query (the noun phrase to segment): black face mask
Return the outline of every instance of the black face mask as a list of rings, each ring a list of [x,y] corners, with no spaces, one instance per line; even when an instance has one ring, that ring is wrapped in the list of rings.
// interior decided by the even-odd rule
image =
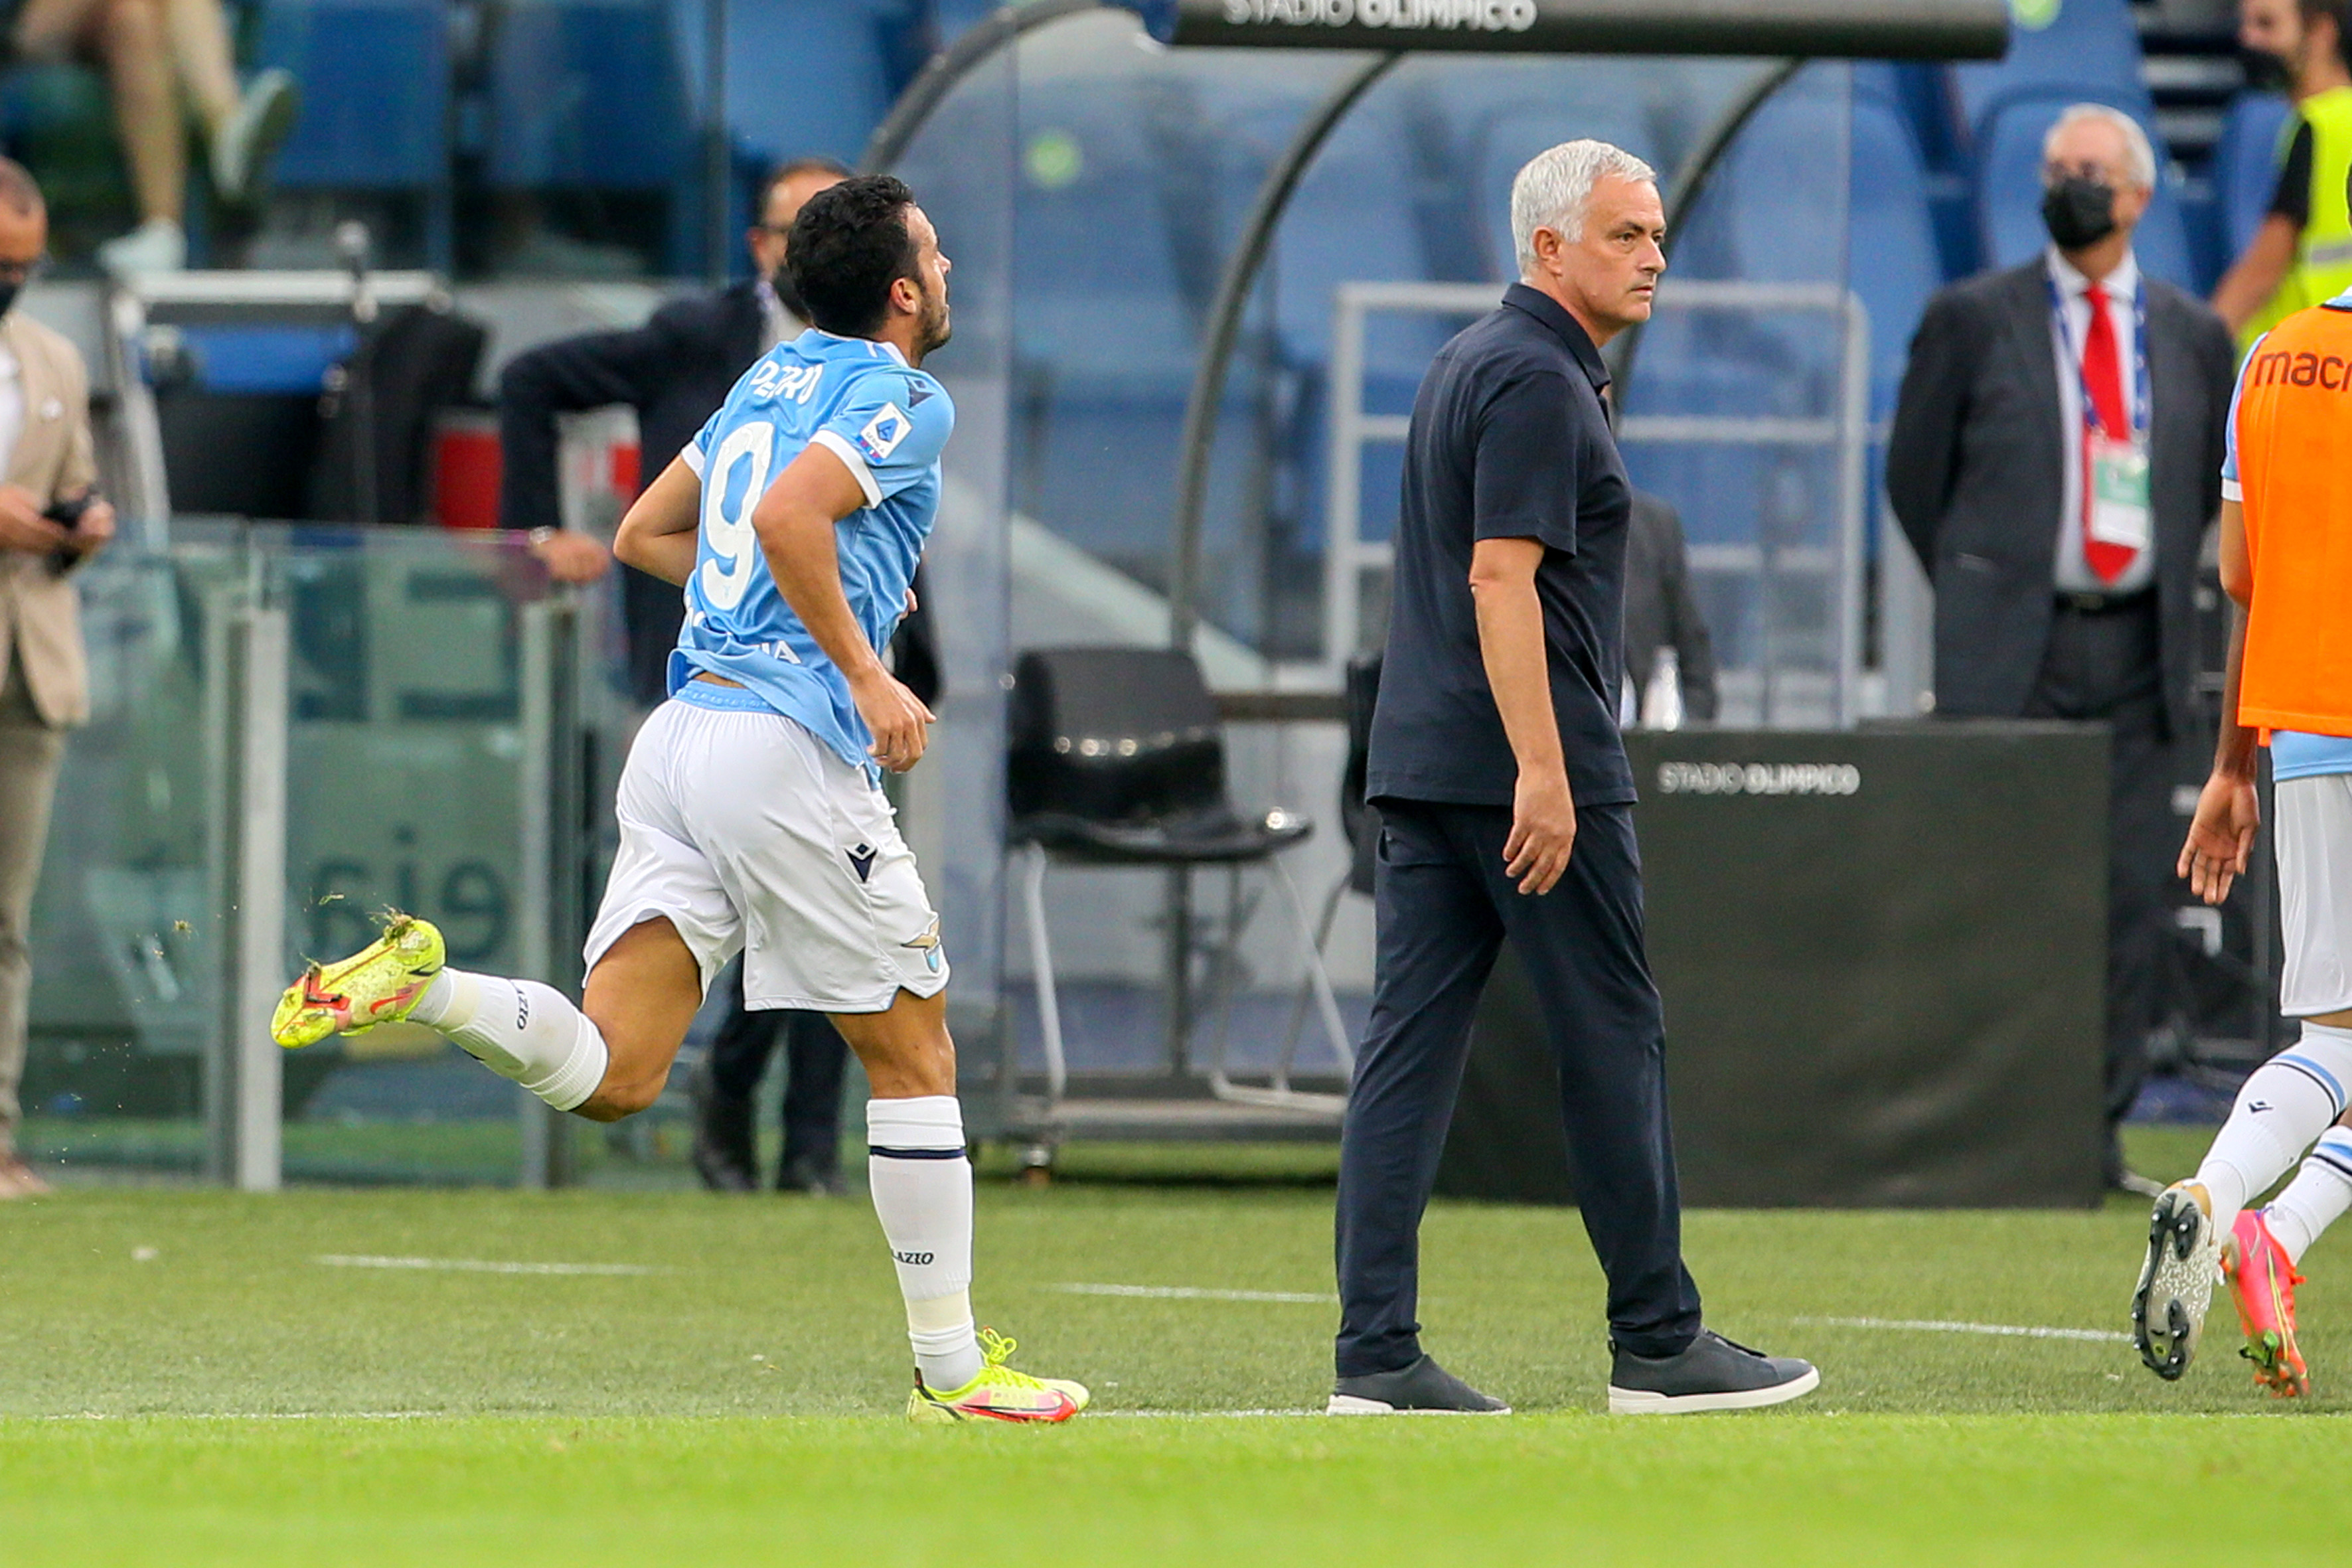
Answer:
[[[2115,192],[2104,183],[2071,174],[2046,190],[2042,210],[2047,230],[2061,250],[2079,250],[2113,235],[2117,226],[2114,214]]]
[[[793,316],[801,321],[809,320],[805,302],[793,281],[788,265],[779,264],[770,277],[770,284],[779,301]]]
[[[2247,49],[2241,47],[2239,57],[2248,88],[2252,90],[2275,92],[2284,91],[2291,85],[2293,75],[2289,61],[2280,56],[2265,51]]]

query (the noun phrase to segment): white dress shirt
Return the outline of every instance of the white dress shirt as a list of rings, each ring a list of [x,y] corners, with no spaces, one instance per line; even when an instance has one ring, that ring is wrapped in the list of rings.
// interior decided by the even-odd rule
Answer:
[[[2060,520],[2056,533],[2053,579],[2057,591],[2118,596],[2143,591],[2154,581],[2154,539],[2112,584],[2100,580],[2084,557],[2084,470],[2085,422],[2081,357],[2090,324],[2089,280],[2052,247],[2045,252],[2048,271],[2063,300],[2066,329],[2062,336],[2053,315],[2050,332],[2056,362],[2061,418],[2063,475]],[[2137,341],[2135,300],[2141,281],[2134,255],[2129,250],[2104,281],[2108,316],[2115,331],[2126,416],[2136,428],[2141,422],[2137,370]],[[2127,438],[2128,431],[2107,434]]]
[[[24,428],[26,408],[20,364],[15,354],[4,344],[0,344],[0,474],[5,474],[13,457],[13,451]]]
[[[788,339],[796,338],[807,324],[785,307],[769,279],[761,279],[756,283],[755,291],[761,313],[764,342],[761,351],[763,354]]]

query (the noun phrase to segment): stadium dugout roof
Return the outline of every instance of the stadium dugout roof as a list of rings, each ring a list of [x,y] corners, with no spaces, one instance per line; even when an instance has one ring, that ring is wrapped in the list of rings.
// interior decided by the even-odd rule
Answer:
[[[2011,18],[2007,0],[1029,0],[1000,9],[935,58],[908,89],[868,144],[863,166],[882,171],[897,164],[931,114],[966,77],[1034,29],[1084,13],[1112,9],[1137,15],[1153,37],[1173,47],[1348,51],[1365,57],[1304,121],[1264,179],[1240,236],[1228,256],[1207,321],[1181,439],[1178,504],[1170,600],[1171,643],[1189,649],[1196,620],[1202,531],[1215,412],[1245,312],[1275,231],[1304,173],[1330,135],[1374,84],[1407,55],[1434,52],[1477,55],[1597,54],[1751,57],[1781,61],[1719,118],[1665,192],[1669,223],[1677,222],[1750,115],[1808,59],[1995,59],[2006,53]]]

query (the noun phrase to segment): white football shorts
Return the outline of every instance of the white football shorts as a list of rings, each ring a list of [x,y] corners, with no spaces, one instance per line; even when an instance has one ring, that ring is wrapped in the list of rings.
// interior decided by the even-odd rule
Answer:
[[[699,963],[704,990],[734,954],[744,951],[746,1006],[862,1015],[887,1010],[902,989],[925,998],[942,991],[950,977],[936,918],[889,802],[864,770],[846,763],[801,724],[773,712],[715,710],[671,700],[651,715],[635,738],[618,787],[619,848],[583,954],[590,968],[633,926],[658,915],[669,919]]]
[[[2274,836],[2284,947],[2280,1010],[2290,1018],[2322,1016],[2352,1008],[2352,774],[2325,774],[2281,781],[2276,784]]]

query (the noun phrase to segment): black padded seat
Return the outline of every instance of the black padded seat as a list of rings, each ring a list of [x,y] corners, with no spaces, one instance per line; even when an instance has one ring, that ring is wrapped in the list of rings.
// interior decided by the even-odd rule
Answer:
[[[1035,844],[1070,862],[1129,865],[1236,864],[1260,860],[1310,836],[1314,824],[1302,815],[1276,808],[1254,820],[1239,815],[1227,797],[1223,729],[1213,700],[1192,657],[1173,650],[1113,647],[1044,648],[1024,652],[1017,662],[1011,706],[1008,779],[1013,841]]]
[[[1196,662],[1186,652],[1129,647],[1063,647],[1025,651],[1017,660],[1010,706],[1007,777],[1010,839],[1024,850],[1021,899],[1032,950],[1051,1102],[1061,1103],[1068,1083],[1045,886],[1049,865],[1166,868],[1176,873],[1171,910],[1188,910],[1191,868],[1222,865],[1232,879],[1226,938],[1209,972],[1225,978],[1227,1024],[1239,944],[1249,908],[1239,893],[1243,869],[1258,866],[1271,880],[1297,934],[1310,993],[1321,1012],[1334,1055],[1344,1072],[1352,1070],[1353,1054],[1302,899],[1278,856],[1310,837],[1314,824],[1299,814],[1278,808],[1247,818],[1228,799],[1223,723]],[[1342,1097],[1292,1090],[1288,1078],[1298,1031],[1295,1026],[1265,1087],[1236,1084],[1225,1070],[1226,1027],[1220,1026],[1207,1078],[1213,1094],[1230,1101],[1336,1118],[1345,1107]],[[1190,1043],[1191,921],[1180,916],[1170,969],[1171,1063],[1182,1063]]]
[[[1243,819],[1228,810],[1187,813],[1140,823],[1107,823],[1059,812],[1039,812],[1014,823],[1014,841],[1039,844],[1064,860],[1074,863],[1172,866],[1257,861],[1309,836],[1313,824],[1277,808],[1255,821]]]

